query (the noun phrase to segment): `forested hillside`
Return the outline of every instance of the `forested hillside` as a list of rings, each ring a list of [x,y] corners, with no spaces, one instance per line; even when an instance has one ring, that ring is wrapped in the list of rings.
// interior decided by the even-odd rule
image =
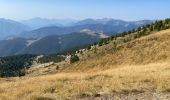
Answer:
[[[9,77],[24,76],[25,74],[25,70],[29,68],[32,64],[32,63],[35,59],[36,55],[16,55],[18,56],[3,57],[0,58],[0,77]]]

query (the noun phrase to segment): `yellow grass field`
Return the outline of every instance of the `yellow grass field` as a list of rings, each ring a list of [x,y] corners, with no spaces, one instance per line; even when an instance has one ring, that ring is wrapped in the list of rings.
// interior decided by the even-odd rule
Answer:
[[[119,93],[130,92],[164,92],[169,92],[170,90],[170,63],[153,63],[153,64],[133,66],[123,66],[119,68],[111,69],[105,70],[107,71],[97,72],[92,74],[84,73],[62,73],[53,75],[49,75],[36,77],[26,77],[21,79],[17,79],[12,81],[7,81],[1,82],[0,89],[0,99],[3,100],[41,100],[43,98],[48,98],[47,100],[51,98],[53,100],[74,98],[78,97],[82,95],[93,95],[100,92],[106,93],[121,92]]]

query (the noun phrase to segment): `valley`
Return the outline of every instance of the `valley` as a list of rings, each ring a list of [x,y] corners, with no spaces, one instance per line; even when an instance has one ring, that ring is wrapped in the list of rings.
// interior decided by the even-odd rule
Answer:
[[[132,21],[130,22],[121,20],[107,19],[89,19],[81,20],[76,22],[71,25],[61,26],[55,25],[62,21],[57,20],[55,21],[44,19],[35,18],[35,19],[30,20],[22,22],[16,22],[11,20],[3,19],[0,20],[0,34],[5,34],[7,35],[1,37],[0,40],[0,56],[11,56],[21,54],[44,54],[59,53],[72,49],[77,48],[98,42],[101,38],[105,38],[122,32],[124,31],[128,31],[134,28],[148,24],[152,23],[154,21],[150,20]],[[32,29],[29,27],[33,27],[34,26],[38,27]],[[71,43],[75,45],[67,45]],[[36,26],[39,24],[41,26]],[[10,30],[13,32],[8,32]],[[67,21],[70,22],[71,24],[71,21]],[[7,27],[10,26],[12,27]]]

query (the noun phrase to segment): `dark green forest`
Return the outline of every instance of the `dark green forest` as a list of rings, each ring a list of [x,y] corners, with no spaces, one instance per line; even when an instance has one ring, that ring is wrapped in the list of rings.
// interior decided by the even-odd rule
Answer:
[[[17,56],[2,57],[0,59],[0,77],[10,77],[21,76],[25,75],[25,69],[29,68],[30,65],[32,65],[32,62],[36,56],[37,55],[15,55]]]

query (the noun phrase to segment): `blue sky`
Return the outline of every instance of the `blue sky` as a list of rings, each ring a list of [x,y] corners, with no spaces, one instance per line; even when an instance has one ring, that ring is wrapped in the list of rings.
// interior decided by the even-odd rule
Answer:
[[[50,18],[56,18],[61,19],[70,18],[75,19],[96,18],[110,18],[128,20],[152,19],[161,19],[170,17],[170,0],[0,0],[0,16],[1,18],[5,18],[19,20],[27,19],[35,17]]]

